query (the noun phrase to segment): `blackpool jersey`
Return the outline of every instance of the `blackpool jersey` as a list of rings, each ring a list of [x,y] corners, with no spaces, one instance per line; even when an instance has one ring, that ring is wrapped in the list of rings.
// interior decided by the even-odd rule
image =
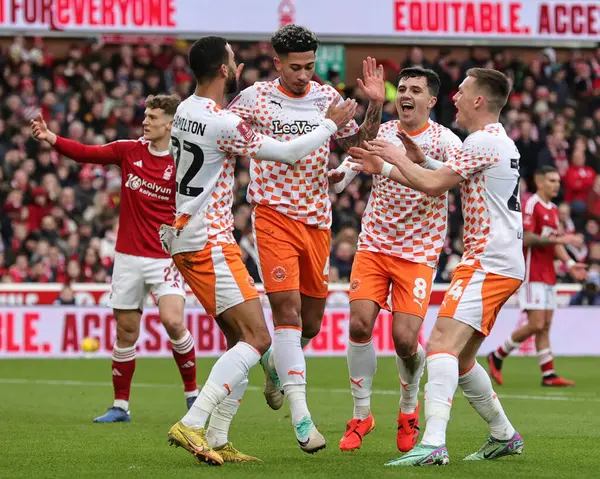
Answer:
[[[536,193],[526,201],[523,211],[523,227],[525,231],[530,231],[542,237],[546,237],[557,236],[559,232],[559,219],[558,208],[551,202],[546,204]],[[525,281],[530,282],[541,282],[550,285],[556,285],[556,273],[554,265],[555,253],[555,244],[541,247],[526,247],[524,250],[526,266],[526,274]]]
[[[520,155],[514,143],[508,136],[500,123],[489,124],[468,136],[456,157],[446,162],[445,166],[450,168],[465,179],[461,186],[461,198],[464,223],[464,251],[460,264],[466,265],[488,272],[521,280],[524,278],[525,268],[523,253],[523,229],[521,207],[519,201],[519,163]]]
[[[358,248],[363,250],[383,253],[417,263],[423,263],[435,268],[446,237],[447,207],[447,194],[433,197],[407,187],[381,175],[374,175],[373,185],[367,207],[363,216]],[[448,129],[430,120],[422,129],[411,134],[412,138],[430,158],[444,162],[454,157],[461,148],[461,140]],[[380,127],[377,138],[401,146],[402,142],[397,137],[397,133],[401,130],[400,121],[394,120],[385,123]]]
[[[233,235],[233,219],[232,212],[235,158],[241,155],[253,157],[261,147],[261,136],[254,133],[247,123],[238,116],[221,108],[212,100],[192,95],[180,104],[175,115],[171,132],[171,147],[176,166],[176,205],[177,215],[192,214],[179,236],[172,242],[171,255],[188,251],[200,251],[208,245],[215,245],[219,243],[235,243]]]
[[[287,216],[308,225],[324,229],[331,228],[331,207],[328,190],[327,168],[330,149],[328,140],[320,147],[294,165],[253,160],[250,169],[251,182],[247,194],[248,202],[255,204],[266,205]],[[311,131],[321,124],[330,105],[336,98],[341,98],[338,92],[331,86],[310,82],[307,92],[302,96],[294,96],[284,91],[278,80],[268,82],[258,82],[242,91],[227,108],[248,122],[254,131],[281,141],[288,141]],[[358,131],[358,125],[353,119],[332,138],[341,138],[353,135]]]

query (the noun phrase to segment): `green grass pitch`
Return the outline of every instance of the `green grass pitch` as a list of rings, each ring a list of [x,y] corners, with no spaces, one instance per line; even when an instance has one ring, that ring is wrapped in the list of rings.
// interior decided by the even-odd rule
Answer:
[[[308,399],[313,418],[328,441],[327,449],[311,456],[300,451],[291,428],[287,403],[280,411],[270,411],[262,395],[262,372],[258,366],[252,371],[249,388],[230,432],[230,438],[238,449],[264,459],[262,464],[227,464],[221,468],[199,465],[184,450],[167,447],[167,431],[186,411],[176,364],[170,359],[138,359],[131,399],[132,420],[131,424],[92,424],[92,418],[102,413],[112,402],[109,360],[0,360],[0,477],[141,477],[190,477],[280,478],[419,477],[493,478],[498,477],[600,477],[599,445],[600,439],[600,358],[558,358],[556,362],[560,374],[577,381],[577,387],[570,389],[541,388],[538,367],[534,358],[512,358],[505,363],[505,385],[497,388],[507,414],[526,442],[524,455],[482,463],[464,463],[461,458],[481,447],[488,428],[457,391],[448,433],[448,446],[451,462],[447,467],[403,469],[383,467],[384,462],[400,455],[395,447],[396,418],[398,407],[398,380],[393,358],[380,358],[372,403],[377,428],[365,440],[361,449],[352,453],[340,453],[338,442],[353,411],[345,358],[309,358],[308,363]],[[198,360],[200,382],[205,379],[214,359]]]

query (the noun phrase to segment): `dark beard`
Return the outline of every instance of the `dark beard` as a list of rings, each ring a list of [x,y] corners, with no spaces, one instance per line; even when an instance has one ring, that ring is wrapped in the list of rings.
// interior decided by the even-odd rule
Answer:
[[[228,95],[237,93],[238,87],[237,80],[234,72],[232,77],[228,78],[228,79],[225,85],[225,94]]]

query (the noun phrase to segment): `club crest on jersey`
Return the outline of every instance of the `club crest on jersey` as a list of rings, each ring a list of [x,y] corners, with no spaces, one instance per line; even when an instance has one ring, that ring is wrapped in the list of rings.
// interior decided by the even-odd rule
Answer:
[[[274,281],[279,282],[283,282],[287,277],[287,271],[284,267],[280,266],[277,266],[272,269],[271,275]]]
[[[283,123],[277,119],[272,122],[273,126],[273,134],[289,134],[300,135],[312,132],[315,129],[320,125],[317,124],[311,124],[304,120],[296,120],[291,123]]]
[[[173,172],[173,167],[172,165],[168,165],[164,172],[163,177],[164,180],[170,180],[171,177]]]
[[[356,279],[354,280],[353,280],[350,286],[350,291],[356,291],[360,288],[361,284],[361,280],[360,279]]]
[[[255,287],[255,282],[252,276],[248,275],[246,278],[246,281],[249,286],[253,288]]]
[[[241,121],[236,127],[239,132],[244,139],[248,142],[252,141],[255,136],[255,134],[249,124],[244,121]]]

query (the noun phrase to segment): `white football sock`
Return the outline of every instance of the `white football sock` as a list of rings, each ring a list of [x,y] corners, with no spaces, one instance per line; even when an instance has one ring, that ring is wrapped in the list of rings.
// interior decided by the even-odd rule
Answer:
[[[417,404],[420,381],[423,374],[426,360],[426,354],[421,344],[417,344],[417,349],[413,355],[407,358],[401,358],[396,355],[396,362],[401,384],[400,391],[400,411],[404,414],[411,414],[415,411]]]
[[[198,397],[188,412],[182,419],[182,423],[186,426],[194,428],[204,428],[208,417],[213,411],[233,390],[239,383],[247,378],[249,370],[259,362],[261,356],[256,349],[246,342],[238,342],[235,346],[223,354],[214,365],[206,382],[202,388]]]
[[[348,367],[350,376],[351,389],[354,402],[354,409],[353,418],[366,419],[370,413],[370,399],[372,392],[372,386],[377,367],[377,359],[375,350],[372,339],[366,342],[356,342],[349,338],[347,356]]]
[[[464,395],[471,405],[477,412],[490,426],[491,436],[496,439],[503,440],[508,440],[514,435],[515,430],[509,421],[493,388],[489,377],[486,371],[480,364],[475,361],[474,365],[471,369],[459,376],[458,384],[463,391]]]
[[[447,353],[436,353],[427,357],[428,382],[425,386],[425,410],[426,426],[422,441],[423,445],[440,447],[445,444],[447,425],[449,421],[452,402],[458,383],[458,361],[456,357]]]
[[[243,396],[248,384],[248,379],[244,378],[232,391],[231,394],[224,399],[214,410],[210,418],[209,424],[206,435],[208,441],[211,447],[215,448],[224,445],[228,443],[228,433],[232,420],[240,405]]]
[[[522,344],[514,341],[510,335],[506,340],[494,353],[497,358],[502,360],[509,356],[509,355]]]
[[[301,346],[301,330],[297,328],[280,327],[275,329],[273,344],[273,352],[275,360],[275,364],[282,388],[289,404],[292,418],[292,423],[295,425],[299,423],[301,419],[307,416],[310,417],[306,399],[306,364],[303,352]]]

